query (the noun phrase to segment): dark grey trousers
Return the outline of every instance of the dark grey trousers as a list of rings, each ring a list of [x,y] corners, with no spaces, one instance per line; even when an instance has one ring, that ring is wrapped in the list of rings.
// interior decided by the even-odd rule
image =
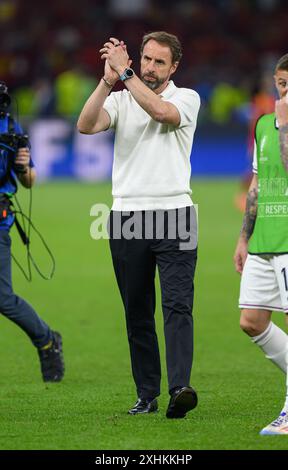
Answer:
[[[15,323],[28,335],[35,347],[42,347],[48,343],[52,338],[52,333],[49,327],[37,314],[31,306],[13,292],[11,273],[11,239],[7,230],[0,230],[0,313]]]
[[[116,237],[112,235],[113,228],[110,216],[110,246],[116,278],[124,305],[133,376],[139,398],[154,398],[160,394],[160,386],[161,372],[159,351],[154,319],[155,307],[155,273],[157,265],[160,278],[166,349],[166,357],[169,391],[179,386],[189,386],[193,354],[193,319],[192,314],[194,290],[194,275],[197,257],[197,248],[185,250],[179,250],[179,238],[173,239],[168,239],[166,227],[163,239],[126,239],[121,235]],[[121,224],[128,220],[124,215]]]

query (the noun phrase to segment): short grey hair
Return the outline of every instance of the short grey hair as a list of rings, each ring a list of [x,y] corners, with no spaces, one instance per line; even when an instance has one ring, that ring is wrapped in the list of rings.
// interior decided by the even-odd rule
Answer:
[[[172,57],[172,63],[179,62],[182,56],[182,47],[180,42],[177,36],[168,33],[164,31],[159,31],[157,32],[152,32],[144,35],[141,46],[140,50],[141,56],[145,46],[150,40],[154,40],[160,44],[166,45],[170,48]]]

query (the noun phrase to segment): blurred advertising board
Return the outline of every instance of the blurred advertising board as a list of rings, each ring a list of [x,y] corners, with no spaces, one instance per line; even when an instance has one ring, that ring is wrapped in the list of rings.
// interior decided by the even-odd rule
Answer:
[[[75,124],[63,119],[39,119],[30,124],[29,131],[32,158],[37,170],[38,178],[42,180],[56,178],[71,178],[92,181],[109,179],[111,175],[113,155],[113,132],[104,132],[93,135],[84,135],[79,133],[76,128]]]
[[[69,178],[90,181],[99,181],[111,179],[113,157],[113,144],[114,134],[112,130],[93,135],[84,135],[79,133],[75,124],[71,121],[58,118],[52,119],[39,119],[30,124],[28,130],[31,142],[31,151],[33,160],[37,169],[38,179],[43,180],[57,178]],[[226,176],[240,176],[251,168],[251,160],[247,154],[247,139],[244,130],[233,132],[228,129],[214,129],[210,127],[204,129],[200,127],[196,132],[191,158],[193,176],[209,176],[213,177]]]

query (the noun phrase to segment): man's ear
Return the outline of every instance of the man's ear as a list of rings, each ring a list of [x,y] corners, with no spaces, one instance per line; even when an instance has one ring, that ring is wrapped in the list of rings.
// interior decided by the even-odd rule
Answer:
[[[174,74],[176,71],[178,67],[179,63],[180,62],[175,62],[173,65],[172,63],[170,75]]]

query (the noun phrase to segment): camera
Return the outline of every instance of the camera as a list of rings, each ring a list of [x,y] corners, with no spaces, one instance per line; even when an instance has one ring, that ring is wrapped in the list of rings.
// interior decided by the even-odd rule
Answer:
[[[14,160],[14,157],[18,149],[28,147],[30,146],[28,135],[24,134],[7,133],[4,133],[0,134],[0,148],[2,147],[1,146],[5,148],[9,151],[13,153],[13,157],[9,155],[9,158],[13,158]],[[16,164],[13,160],[12,167],[13,169],[16,173],[21,174],[25,173],[26,171],[22,165]]]
[[[2,143],[6,146],[8,147],[16,153],[18,149],[26,147],[29,147],[29,139],[27,134],[6,133],[2,133],[1,135],[0,133],[0,143]]]

